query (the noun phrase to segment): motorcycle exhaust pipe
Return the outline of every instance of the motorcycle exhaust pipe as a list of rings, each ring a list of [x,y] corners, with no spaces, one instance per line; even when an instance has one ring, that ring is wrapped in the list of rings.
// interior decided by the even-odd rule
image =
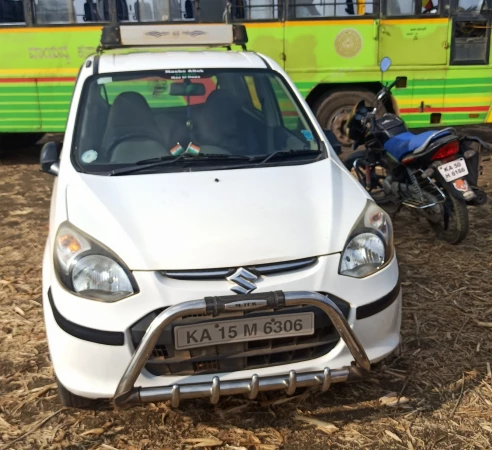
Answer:
[[[394,196],[399,197],[402,193],[409,196],[417,194],[413,188],[412,190],[412,186],[404,183],[394,182],[391,180],[384,180],[382,184],[383,184],[383,190],[386,196]]]

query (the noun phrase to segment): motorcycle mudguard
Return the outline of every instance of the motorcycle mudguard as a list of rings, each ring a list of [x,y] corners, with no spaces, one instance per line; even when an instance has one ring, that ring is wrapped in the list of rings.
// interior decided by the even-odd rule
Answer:
[[[472,185],[468,179],[468,176],[462,177],[450,182],[444,180],[444,177],[436,170],[435,175],[436,181],[438,181],[438,184],[444,188],[446,192],[452,195],[456,198],[468,202],[472,200],[475,196]]]
[[[476,187],[478,184],[478,178],[482,171],[481,160],[481,153],[482,147],[485,147],[485,143],[478,138],[468,136],[464,136],[460,141],[460,150],[459,154],[464,157],[465,153],[471,150],[476,153],[471,157],[466,158],[466,162],[469,173],[468,178],[469,182]]]

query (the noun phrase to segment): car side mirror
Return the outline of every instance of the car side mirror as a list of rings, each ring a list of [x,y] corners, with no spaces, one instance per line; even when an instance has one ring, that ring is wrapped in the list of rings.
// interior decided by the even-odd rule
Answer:
[[[54,142],[50,141],[43,145],[41,152],[40,161],[41,171],[47,173],[51,175],[57,176],[59,171],[59,158],[58,145]]]
[[[326,138],[327,138],[330,144],[339,157],[342,152],[342,147],[340,143],[333,132],[330,130],[323,130]]]

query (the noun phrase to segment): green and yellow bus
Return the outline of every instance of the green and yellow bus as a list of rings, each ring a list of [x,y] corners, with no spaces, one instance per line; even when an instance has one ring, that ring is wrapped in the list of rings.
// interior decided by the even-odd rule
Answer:
[[[246,24],[249,40],[248,49],[266,54],[283,66],[305,97],[324,128],[333,130],[343,144],[349,144],[342,130],[347,113],[355,102],[362,98],[372,101],[381,84],[402,77],[386,109],[400,114],[410,127],[446,126],[492,122],[492,68],[489,61],[492,0],[308,0],[0,0],[0,131],[5,143],[13,138],[24,143],[39,138],[39,133],[64,131],[73,88],[78,69],[88,55],[96,52],[104,23],[143,22],[213,22],[234,21]],[[383,75],[377,66],[382,57],[390,57],[393,66]]]

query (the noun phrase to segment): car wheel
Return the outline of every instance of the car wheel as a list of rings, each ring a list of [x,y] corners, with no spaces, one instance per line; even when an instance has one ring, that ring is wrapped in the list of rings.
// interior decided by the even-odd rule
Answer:
[[[56,380],[58,388],[58,395],[60,402],[63,406],[68,407],[79,409],[94,409],[101,404],[101,400],[97,399],[92,399],[79,396],[74,394],[66,389],[57,378]]]

